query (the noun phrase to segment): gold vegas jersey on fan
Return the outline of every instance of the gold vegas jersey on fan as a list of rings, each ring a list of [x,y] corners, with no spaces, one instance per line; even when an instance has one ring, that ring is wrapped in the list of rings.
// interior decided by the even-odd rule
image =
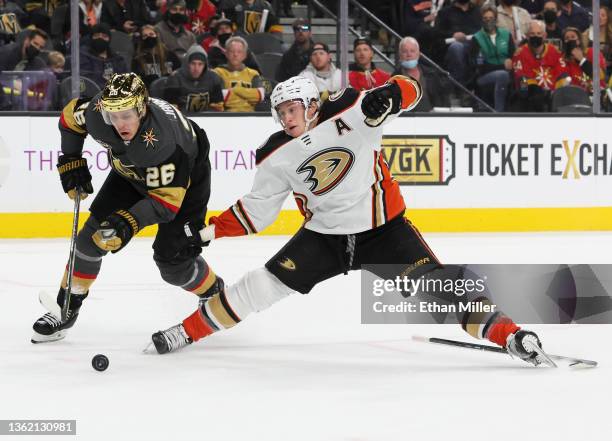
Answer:
[[[212,70],[223,79],[223,89],[224,105],[225,111],[232,112],[253,112],[256,104],[264,100],[265,96],[265,91],[262,85],[260,74],[256,70],[246,67],[239,71],[232,71],[227,65],[222,65]]]
[[[251,192],[219,216],[211,218],[210,222],[215,225],[215,237],[232,236],[257,233],[273,222],[277,217],[288,194],[292,192],[305,219],[305,228],[324,234],[354,234],[380,226],[403,212],[405,205],[398,184],[392,177],[381,151],[383,124],[388,122],[398,114],[390,114],[378,121],[369,121],[361,110],[361,101],[368,92],[361,92],[348,88],[333,95],[322,105],[318,125],[300,137],[293,139],[282,131],[273,134],[257,151],[257,171]],[[421,88],[415,80],[400,76],[390,79],[399,85],[402,92],[402,102],[398,109],[412,109],[421,98]]]

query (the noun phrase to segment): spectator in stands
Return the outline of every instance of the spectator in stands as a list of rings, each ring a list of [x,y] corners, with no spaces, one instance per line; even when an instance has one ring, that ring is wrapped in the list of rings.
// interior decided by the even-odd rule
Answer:
[[[511,77],[512,63],[511,59],[515,51],[515,45],[509,30],[497,26],[499,19],[498,14],[500,10],[490,6],[485,6],[481,9],[482,23],[482,28],[472,37],[470,49],[470,61],[475,77],[475,83],[478,90],[487,94],[492,93],[494,100],[494,107],[497,112],[504,112],[508,88]]]
[[[284,53],[276,73],[276,80],[280,82],[284,81],[296,75],[300,72],[308,65],[310,56],[311,48],[313,44],[311,37],[311,26],[309,21],[303,18],[299,18],[294,21],[292,26],[294,34],[294,41],[291,47]]]
[[[151,18],[149,9],[143,0],[104,0],[102,11],[101,21],[107,24],[113,29],[130,34],[134,32],[145,24],[151,23]]]
[[[172,52],[168,51],[159,38],[155,27],[151,25],[144,25],[141,29],[134,58],[132,64],[132,71],[138,74],[148,87],[155,80],[162,77],[167,76],[180,67],[181,63],[177,56]]]
[[[50,51],[47,58],[47,63],[48,67],[56,76],[64,72],[65,64],[65,59],[64,55],[60,52],[56,51]]]
[[[186,0],[186,6],[187,20],[184,24],[185,29],[193,33],[198,41],[200,41],[200,37],[204,36],[209,30],[211,24],[211,20],[216,16],[217,12],[215,4],[209,0]],[[163,15],[166,11],[167,5],[163,4],[160,9],[160,11]]]
[[[445,64],[453,77],[464,85],[467,79],[469,39],[467,38],[477,32],[481,27],[481,21],[479,9],[468,0],[454,0],[452,4],[443,8],[438,14],[437,23],[438,30],[443,38],[450,41],[445,58]]]
[[[89,28],[96,25],[101,21],[103,5],[102,0],[79,0],[79,7],[80,11],[79,15],[81,20],[83,24]],[[70,8],[67,8],[67,18],[69,22]]]
[[[198,42],[204,49],[208,55],[210,46],[216,38],[216,33],[217,25],[220,20],[224,19],[222,16],[217,14],[210,18],[208,23],[207,30],[202,34],[197,37]]]
[[[196,40],[195,36],[192,32],[185,29],[184,25],[188,20],[186,13],[186,4],[185,0],[169,0],[168,5],[168,9],[164,15],[164,19],[156,25],[159,37],[168,50],[174,53],[179,59],[183,58],[187,50],[194,44],[196,44]]]
[[[573,27],[578,28],[582,33],[590,26],[590,19],[587,11],[581,6],[574,4],[572,0],[559,0],[561,8],[561,13],[558,18],[558,23],[561,30],[565,29],[567,27]]]
[[[529,13],[531,17],[534,17],[542,12],[546,0],[520,0],[519,6],[524,9]]]
[[[432,111],[434,107],[449,107],[450,103],[449,96],[451,87],[447,80],[442,77],[438,72],[428,65],[420,62],[421,53],[418,41],[412,37],[405,37],[399,42],[398,53],[398,66],[392,75],[407,75],[416,79],[421,86],[423,93],[422,98],[413,111],[420,112],[428,112]]]
[[[238,34],[248,34],[260,32],[282,33],[282,28],[269,2],[265,0],[221,0],[219,4],[218,10],[225,14],[226,17],[236,24],[236,30]]]
[[[610,20],[610,13],[611,11],[608,7],[602,6],[599,11],[600,19],[600,32],[599,36],[600,42],[600,50],[606,61],[606,65],[605,69],[609,76],[609,68],[612,64],[612,20]],[[592,26],[582,34],[582,41],[583,47],[590,47],[593,43],[593,28]]]
[[[187,52],[183,66],[169,77],[164,96],[167,101],[178,106],[180,110],[191,113],[212,110],[223,111],[223,92],[224,84],[220,77],[214,72],[208,69],[206,52],[200,45],[194,45]]]
[[[112,52],[110,48],[111,32],[109,25],[102,23],[92,27],[91,32],[91,38],[88,45],[81,47],[80,56],[80,68],[83,76],[88,77],[102,88],[114,73],[124,73],[129,71],[122,57]]]
[[[354,50],[354,58],[355,62],[350,64],[349,69],[349,82],[352,87],[358,90],[368,90],[379,86],[383,84],[390,78],[390,74],[383,70],[377,68],[372,60],[374,55],[372,44],[368,38],[356,38],[353,44]]]
[[[432,8],[433,4],[432,0],[407,0],[404,5],[403,10],[403,33],[417,38],[426,30],[431,29],[431,24],[436,18],[435,14]]]
[[[531,111],[540,112],[549,110],[550,100],[550,93],[556,88],[563,73],[563,67],[561,63],[561,54],[558,49],[549,43],[545,42],[546,37],[545,24],[538,20],[531,20],[527,36],[529,41],[517,50],[513,58],[513,65],[515,81],[519,94],[520,107],[522,111]]]
[[[500,0],[499,5],[497,8],[497,28],[505,29],[509,31],[514,41],[517,46],[522,43],[525,38],[531,18],[527,10],[515,5],[518,0]]]
[[[254,111],[255,105],[261,102],[265,99],[265,92],[259,72],[249,68],[244,65],[248,49],[248,44],[242,37],[234,36],[229,39],[226,44],[226,48],[227,64],[213,69],[220,76],[224,83],[223,93],[225,110],[231,112],[247,112]]]
[[[547,38],[551,39],[562,40],[562,30],[559,26],[558,20],[559,12],[559,7],[556,0],[547,0],[544,4],[543,10],[540,16],[545,23],[546,27]]]
[[[570,79],[569,85],[579,87],[591,94],[593,91],[593,73],[594,69],[593,60],[593,49],[584,47],[581,40],[581,34],[578,29],[570,27],[564,30],[563,35],[563,57],[564,71]],[[605,89],[605,61],[603,56],[600,52],[599,60],[600,72],[600,88]]]
[[[214,30],[216,37],[210,44],[208,52],[208,62],[211,69],[213,69],[227,63],[225,44],[234,34],[231,21],[222,17],[216,24]],[[259,72],[260,68],[250,49],[247,53],[247,57],[244,62],[246,66]]]
[[[25,38],[22,43],[17,42],[11,43],[0,47],[0,71],[27,71],[44,70],[47,65],[40,55],[41,50],[44,48],[48,40],[48,35],[43,31],[39,29],[28,30]]]
[[[334,64],[328,46],[323,43],[313,43],[312,50],[310,56],[310,64],[298,75],[310,79],[317,87],[321,95],[321,99],[324,100],[331,94],[341,89],[342,73]]]

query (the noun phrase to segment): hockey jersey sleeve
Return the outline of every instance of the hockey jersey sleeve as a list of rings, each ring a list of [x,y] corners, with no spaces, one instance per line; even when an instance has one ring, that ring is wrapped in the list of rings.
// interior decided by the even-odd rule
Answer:
[[[64,155],[81,155],[83,149],[84,141],[87,136],[87,132],[85,118],[85,113],[89,104],[89,99],[72,99],[64,108],[60,116],[59,124],[58,124],[61,136],[61,149]]]
[[[291,190],[288,180],[284,176],[283,171],[271,165],[270,161],[265,161],[258,167],[250,193],[241,198],[232,206],[217,217],[211,217],[209,223],[215,225],[215,238],[230,236],[237,236],[253,234],[260,232],[273,222],[277,217],[287,196]]]

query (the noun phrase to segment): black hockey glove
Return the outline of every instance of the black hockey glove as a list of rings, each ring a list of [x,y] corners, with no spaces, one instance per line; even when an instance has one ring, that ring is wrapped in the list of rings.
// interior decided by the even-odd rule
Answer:
[[[390,83],[372,90],[366,94],[362,101],[361,106],[362,111],[366,117],[366,123],[371,126],[379,126],[389,114],[399,112],[401,104],[401,91],[398,85],[394,83]]]
[[[184,226],[185,237],[188,245],[190,246],[203,247],[207,247],[211,241],[203,241],[200,234],[200,230],[204,227],[204,223],[187,222]]]
[[[61,155],[58,160],[57,168],[59,172],[63,189],[68,195],[70,199],[74,199],[76,195],[76,189],[78,186],[81,190],[81,199],[85,199],[89,194],[93,193],[92,181],[92,177],[89,171],[86,159],[78,156]]]
[[[137,234],[139,230],[139,226],[135,218],[127,210],[118,210],[110,215],[100,223],[100,228],[96,231],[92,237],[93,241],[100,249],[114,253],[126,246],[133,236]]]

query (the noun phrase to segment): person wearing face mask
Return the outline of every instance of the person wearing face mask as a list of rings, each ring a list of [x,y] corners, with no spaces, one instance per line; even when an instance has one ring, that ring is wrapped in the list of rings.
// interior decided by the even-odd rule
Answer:
[[[109,25],[102,23],[91,27],[91,36],[87,43],[85,41],[80,52],[80,69],[82,75],[92,80],[102,88],[111,77],[115,74],[128,72],[128,69],[123,58],[110,50],[111,31]],[[71,64],[67,59],[66,65]]]
[[[500,0],[499,5],[497,8],[497,27],[499,28],[508,30],[511,34],[514,41],[518,46],[525,38],[531,18],[528,12],[521,7],[515,5],[517,0]]]
[[[217,22],[215,26],[212,30],[215,34],[215,39],[211,42],[207,51],[209,65],[211,69],[221,66],[227,63],[226,50],[225,46],[227,42],[234,34],[231,21],[225,18],[221,18]],[[255,58],[249,49],[247,52],[247,57],[244,61],[245,66],[256,71],[260,72],[261,70]]]
[[[546,28],[547,38],[551,39],[562,40],[562,30],[559,26],[558,22],[559,10],[557,2],[552,0],[549,0],[544,3],[543,11],[540,15],[541,19],[545,22]]]
[[[579,29],[580,32],[584,32],[589,26],[591,21],[587,11],[582,7],[576,4],[571,0],[559,0],[561,12],[558,18],[558,25],[562,30],[568,27],[573,27]]]
[[[470,52],[470,62],[478,90],[493,95],[495,110],[502,113],[505,109],[505,105],[512,68],[512,62],[511,58],[515,50],[514,42],[509,30],[500,27],[495,23],[499,23],[498,10],[490,6],[485,6],[481,9],[482,23],[482,29],[476,33],[471,41]]]
[[[541,112],[549,110],[550,100],[550,93],[566,81],[562,79],[563,67],[561,63],[561,54],[557,48],[549,43],[545,43],[546,36],[545,25],[541,20],[531,20],[527,35],[527,44],[520,47],[515,53],[512,60],[515,80],[521,111],[530,111]]]
[[[40,56],[40,52],[45,46],[49,38],[45,32],[39,29],[33,29],[28,32],[23,42],[16,42],[5,45],[0,48],[0,71],[28,71],[43,70],[46,68],[46,64]]]
[[[400,42],[398,48],[398,64],[391,76],[400,75],[413,78],[420,84],[422,91],[422,98],[416,106],[413,111],[418,112],[428,112],[432,111],[434,107],[450,107],[450,101],[449,97],[452,88],[448,81],[444,78],[434,69],[427,64],[420,62],[420,47],[418,41],[413,37],[408,36],[403,38]]]
[[[563,52],[562,63],[564,67],[564,72],[568,80],[568,85],[579,87],[583,89],[589,94],[593,92],[593,48],[585,49],[580,40],[580,32],[575,28],[565,28],[563,35]],[[603,56],[600,52],[599,56],[600,76],[600,87],[605,89],[605,61]]]
[[[198,40],[203,36],[208,33],[210,27],[213,19],[216,15],[216,6],[209,0],[185,0],[187,20],[184,24],[185,30],[192,32]],[[165,3],[160,9],[161,14],[165,14],[168,7]]]
[[[192,45],[196,44],[196,36],[190,31],[185,29],[184,25],[188,22],[186,4],[186,0],[171,0],[167,3],[168,9],[164,15],[164,19],[156,25],[156,29],[158,36],[169,51],[173,52],[179,59],[183,58],[186,52]]]
[[[140,31],[140,38],[137,43],[136,54],[133,60],[132,67],[132,71],[140,76],[147,87],[155,80],[161,77],[168,76],[181,66],[181,62],[173,52],[169,52],[160,40],[155,29],[152,25],[144,25]]]
[[[480,13],[478,8],[468,0],[455,0],[452,4],[443,8],[439,13],[436,23],[439,33],[446,40],[451,39],[444,61],[447,68],[451,75],[458,81],[465,84],[467,79],[468,59],[469,37],[475,33],[480,29]]]

